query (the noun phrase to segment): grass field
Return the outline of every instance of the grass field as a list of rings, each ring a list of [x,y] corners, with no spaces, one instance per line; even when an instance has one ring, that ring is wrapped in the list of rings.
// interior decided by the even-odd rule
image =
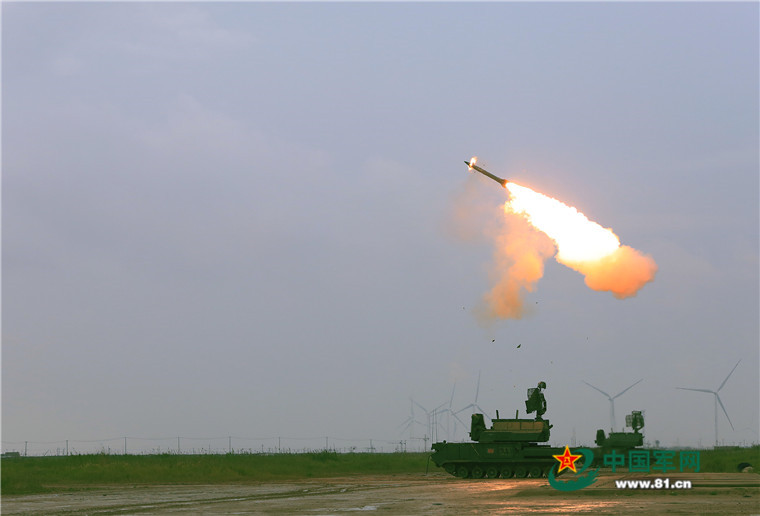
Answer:
[[[82,455],[63,457],[24,457],[2,460],[0,489],[2,494],[29,494],[100,485],[159,484],[212,484],[239,483],[370,474],[424,473],[428,457],[428,453],[408,453],[340,454],[329,451],[314,453],[261,455],[255,454],[220,455],[181,455],[173,454],[151,455]]]
[[[424,473],[429,453],[413,453],[339,454],[328,450],[317,453],[260,455],[256,454],[221,455],[111,455],[103,454],[60,457],[22,457],[2,460],[0,492],[4,495],[56,492],[110,485],[205,484],[237,484],[373,474],[395,474]],[[737,465],[743,462],[752,463],[756,473],[760,472],[760,446],[700,451],[701,472],[737,472]],[[435,465],[431,463],[430,468],[435,470]]]

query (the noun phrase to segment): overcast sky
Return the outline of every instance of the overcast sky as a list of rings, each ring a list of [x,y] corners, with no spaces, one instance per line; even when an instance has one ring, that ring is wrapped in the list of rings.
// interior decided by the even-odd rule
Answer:
[[[423,3],[217,4],[2,3],[2,450],[24,443],[167,437],[262,437],[305,438],[390,441],[423,436],[425,415],[418,406],[410,429],[410,397],[428,409],[446,402],[456,411],[473,402],[480,372],[479,404],[485,411],[524,415],[525,390],[544,379],[554,444],[592,443],[597,428],[609,428],[609,402],[583,380],[613,395],[644,378],[615,402],[617,427],[631,410],[646,411],[646,438],[668,446],[713,444],[713,395],[675,387],[717,389],[738,361],[742,360],[719,394],[734,427],[719,413],[719,436],[728,443],[759,441],[758,3]],[[463,161],[474,155],[491,171],[571,204],[658,263],[657,277],[630,300],[587,289],[580,274],[550,259],[535,291],[526,296],[530,315],[483,327],[473,314],[488,288],[494,242],[486,235],[507,195],[497,184],[468,173]],[[472,207],[465,222],[455,212],[466,192]],[[464,438],[464,432],[449,421],[448,438]],[[437,436],[447,437],[444,415]]]

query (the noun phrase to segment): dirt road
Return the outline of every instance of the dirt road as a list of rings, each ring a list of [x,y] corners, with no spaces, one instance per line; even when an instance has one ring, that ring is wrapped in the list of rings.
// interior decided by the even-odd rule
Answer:
[[[54,494],[2,497],[2,515],[70,515],[147,514],[293,514],[322,515],[364,512],[394,515],[478,514],[620,514],[624,515],[671,514],[760,515],[760,476],[753,474],[723,474],[707,473],[668,475],[671,480],[690,480],[694,488],[686,490],[640,490],[618,489],[614,480],[647,477],[602,473],[594,485],[575,492],[560,492],[549,486],[546,479],[505,479],[460,480],[440,472],[427,475],[369,476],[244,485],[208,485],[105,487]]]

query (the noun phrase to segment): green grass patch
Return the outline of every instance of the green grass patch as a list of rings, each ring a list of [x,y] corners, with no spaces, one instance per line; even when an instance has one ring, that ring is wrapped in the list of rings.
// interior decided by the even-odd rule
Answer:
[[[180,455],[174,454],[152,455],[77,455],[65,457],[25,457],[2,459],[0,494],[5,495],[57,492],[101,486],[177,484],[236,484],[372,474],[377,475],[421,473],[426,470],[428,453],[368,453],[340,454],[329,450],[315,453],[291,454]],[[754,474],[760,473],[760,445],[749,448],[726,448],[700,451],[700,472],[735,473],[739,463],[747,462],[754,466]],[[430,463],[431,471],[442,471]]]
[[[312,478],[348,476],[367,474],[400,474],[425,472],[428,453],[345,454],[324,451],[316,453],[263,455],[253,454],[219,455],[178,455],[174,454],[156,455],[79,455],[64,457],[25,457],[2,460],[0,491],[2,495],[38,493],[108,485],[207,484],[227,484]]]
[[[739,472],[738,465],[742,463],[748,463],[752,465],[754,470],[753,474],[760,474],[760,446],[756,445],[751,447],[741,448],[743,447],[720,448],[712,450],[700,450],[700,472],[729,472],[734,473]]]

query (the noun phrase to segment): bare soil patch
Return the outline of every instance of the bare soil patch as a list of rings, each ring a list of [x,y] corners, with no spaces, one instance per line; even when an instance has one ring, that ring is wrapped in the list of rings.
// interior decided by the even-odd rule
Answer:
[[[694,488],[687,490],[638,490],[618,489],[613,481],[621,479],[656,478],[602,472],[595,484],[582,490],[568,493],[554,490],[545,479],[499,479],[461,480],[437,471],[426,475],[364,476],[239,485],[183,485],[104,487],[53,494],[3,496],[2,515],[81,515],[190,513],[195,514],[293,514],[322,515],[361,512],[398,515],[469,514],[619,514],[623,515],[670,514],[760,515],[760,476],[755,474],[707,473],[668,475],[671,480],[691,480]]]

